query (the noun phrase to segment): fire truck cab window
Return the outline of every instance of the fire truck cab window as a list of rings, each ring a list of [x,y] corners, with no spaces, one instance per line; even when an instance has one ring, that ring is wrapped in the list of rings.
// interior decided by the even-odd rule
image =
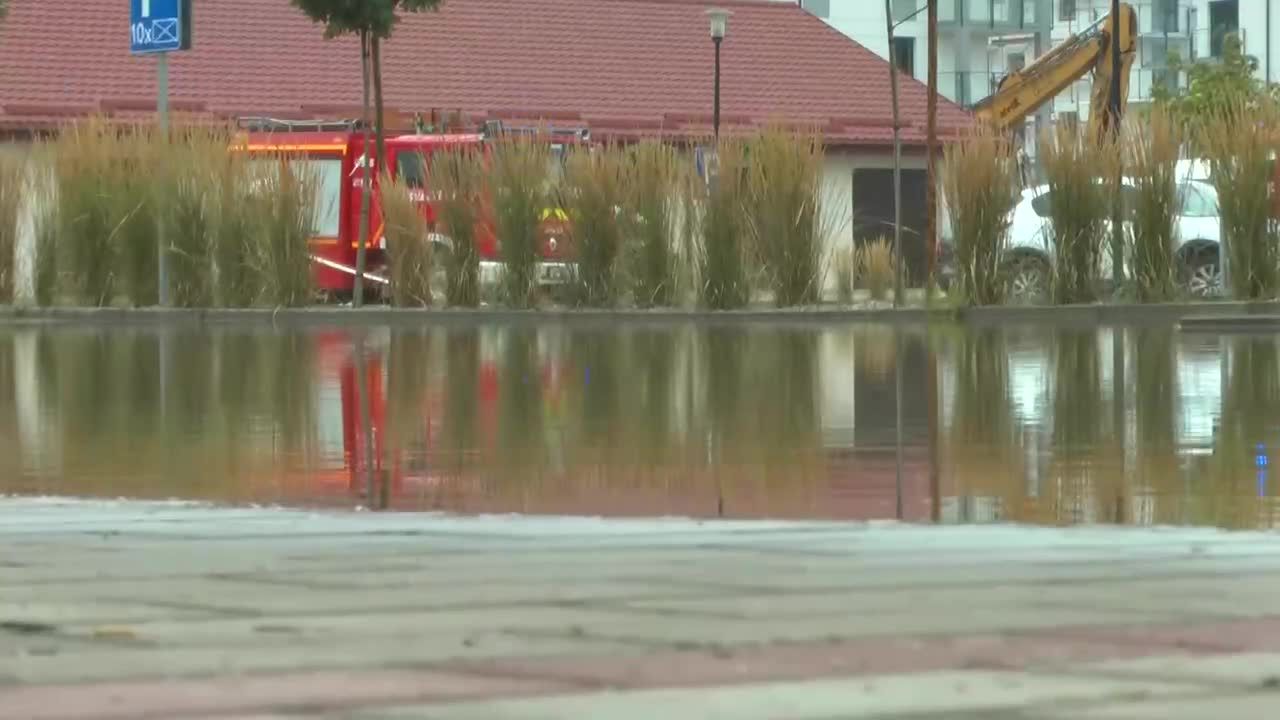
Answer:
[[[397,152],[396,159],[398,176],[411,188],[422,188],[425,184],[426,174],[425,159],[422,153],[416,150],[405,150]]]
[[[341,217],[341,194],[343,187],[342,161],[337,158],[309,158],[288,160],[293,177],[310,184],[314,189],[314,220],[312,233],[320,237],[338,237],[340,233]],[[280,160],[254,160],[255,176],[253,183],[254,192],[268,191],[279,183]]]
[[[325,159],[316,158],[292,161],[293,168],[299,176],[305,176],[315,186],[314,232],[317,237],[337,237],[340,233],[341,212],[340,203],[343,181],[342,161],[338,159]]]

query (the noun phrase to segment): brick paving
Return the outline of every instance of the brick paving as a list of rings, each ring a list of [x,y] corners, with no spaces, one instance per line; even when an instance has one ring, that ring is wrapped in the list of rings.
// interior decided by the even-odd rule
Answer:
[[[1280,692],[1280,535],[1185,529],[942,527],[864,524],[347,514],[170,504],[0,498],[0,719],[67,720],[89,718],[259,719],[414,718],[977,718],[1049,720],[1068,718],[1274,718]]]

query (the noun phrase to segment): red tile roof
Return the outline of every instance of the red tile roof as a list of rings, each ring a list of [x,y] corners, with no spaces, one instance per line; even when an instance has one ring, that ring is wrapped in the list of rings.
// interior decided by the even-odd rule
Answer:
[[[461,110],[474,117],[537,118],[590,126],[595,132],[706,134],[710,125],[712,49],[705,10],[715,4],[734,12],[723,47],[722,102],[724,127],[777,120],[821,126],[832,143],[882,146],[892,139],[888,64],[792,3],[727,0],[717,3],[688,0],[447,0],[440,12],[406,17],[384,49],[384,82],[388,109],[405,113]],[[357,41],[350,38],[330,40],[286,0],[202,0],[195,4],[194,50],[171,57],[171,96],[174,110],[231,115],[326,117],[357,115],[361,96]],[[83,2],[12,0],[9,18],[0,27],[0,129],[33,129],[67,116],[97,111],[130,116],[154,108],[154,60],[129,55],[127,3],[122,0]],[[923,142],[926,96],[923,84],[904,76],[900,82],[904,141],[911,146]],[[939,128],[944,134],[967,124],[969,116],[958,106],[939,98]]]

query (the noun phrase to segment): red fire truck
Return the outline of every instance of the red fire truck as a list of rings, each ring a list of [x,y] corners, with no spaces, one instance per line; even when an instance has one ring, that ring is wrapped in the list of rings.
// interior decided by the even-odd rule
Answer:
[[[316,217],[311,246],[316,289],[327,297],[341,299],[352,295],[356,270],[365,164],[373,153],[366,152],[363,129],[358,121],[310,122],[249,118],[241,120],[242,134],[236,145],[253,155],[283,156],[316,178]],[[385,139],[386,158],[375,158],[370,172],[376,187],[370,199],[370,232],[366,249],[366,287],[386,286],[386,239],[376,190],[381,167],[389,169],[391,176],[405,179],[427,220],[433,248],[441,254],[451,251],[447,232],[437,227],[427,171],[431,155],[443,149],[475,148],[488,158],[493,139],[506,132],[544,132],[553,146],[551,174],[558,172],[567,146],[591,142],[588,130],[513,128],[489,122],[478,132],[424,133],[391,136]],[[544,285],[560,284],[569,280],[571,255],[566,215],[557,208],[548,208],[542,213],[539,282]],[[476,230],[482,282],[491,282],[500,270],[500,241],[495,234],[491,204],[485,201]]]

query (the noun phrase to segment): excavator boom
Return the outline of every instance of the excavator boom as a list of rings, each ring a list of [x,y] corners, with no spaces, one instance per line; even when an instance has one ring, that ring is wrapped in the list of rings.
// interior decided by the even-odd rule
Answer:
[[[1126,3],[1121,3],[1118,19],[1108,14],[1039,57],[1029,65],[1003,77],[995,93],[973,105],[973,110],[978,119],[989,123],[1002,130],[1014,127],[1073,83],[1090,73],[1095,73],[1091,99],[1090,127],[1100,133],[1104,127],[1113,76],[1112,69],[1112,32],[1119,32],[1122,71],[1118,80],[1121,84],[1121,103],[1127,104],[1128,78],[1136,47],[1137,18],[1134,8]]]

